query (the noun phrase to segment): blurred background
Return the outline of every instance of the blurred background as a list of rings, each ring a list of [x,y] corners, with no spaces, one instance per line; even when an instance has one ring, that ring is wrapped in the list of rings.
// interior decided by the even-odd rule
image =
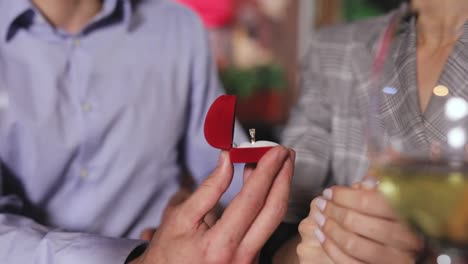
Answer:
[[[199,14],[210,33],[210,38],[219,73],[224,87],[227,93],[237,95],[238,99],[237,117],[245,129],[256,128],[258,140],[269,140],[278,142],[281,131],[287,119],[290,108],[297,100],[299,95],[298,78],[298,72],[299,58],[306,52],[308,40],[313,37],[314,31],[321,27],[331,24],[349,22],[382,14],[398,6],[401,0],[174,0],[186,5]]]

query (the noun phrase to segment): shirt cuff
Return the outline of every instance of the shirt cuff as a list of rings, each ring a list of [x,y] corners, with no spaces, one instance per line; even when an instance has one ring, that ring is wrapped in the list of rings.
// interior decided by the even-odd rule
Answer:
[[[52,232],[47,234],[41,242],[38,252],[41,256],[41,260],[48,259],[45,263],[67,263],[72,264],[76,263],[99,264],[106,264],[125,263],[131,252],[146,242],[145,241],[116,238],[102,237],[89,234],[73,233]]]
[[[125,262],[125,264],[129,263],[143,254],[147,247],[147,242],[136,247],[130,254],[127,258]]]

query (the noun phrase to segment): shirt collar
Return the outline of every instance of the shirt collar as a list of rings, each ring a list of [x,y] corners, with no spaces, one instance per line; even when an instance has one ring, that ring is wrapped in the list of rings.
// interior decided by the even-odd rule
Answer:
[[[16,0],[12,1],[8,0],[0,0],[0,42],[7,41],[16,33],[9,30],[17,30],[14,28],[14,24],[20,18],[26,14],[33,15],[36,10],[30,0]],[[104,0],[102,9],[99,13],[84,30],[84,32],[88,32],[104,24],[119,22],[123,22],[128,29],[132,15],[131,0]],[[33,23],[32,17],[30,17],[30,23]]]
[[[28,11],[32,11],[32,5],[29,0],[17,0],[13,1],[7,0],[0,0],[0,41],[2,42],[6,40],[10,29],[15,21],[24,14]]]
[[[118,23],[122,23],[128,29],[130,24],[132,13],[132,5],[131,0],[105,0],[102,9],[96,17],[84,28],[82,33],[86,34],[100,27],[112,24]]]
[[[98,21],[103,19],[108,16],[110,16],[115,12],[118,7],[117,5],[121,3],[117,3],[122,1],[119,0],[104,0],[103,3],[102,7],[100,11],[93,19],[89,24],[92,24]]]

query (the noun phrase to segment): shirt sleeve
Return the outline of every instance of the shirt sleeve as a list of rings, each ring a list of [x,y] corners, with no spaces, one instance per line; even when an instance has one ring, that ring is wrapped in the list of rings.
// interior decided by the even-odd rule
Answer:
[[[292,183],[292,189],[285,222],[292,223],[296,223],[302,220],[309,212],[310,202],[321,190],[326,181],[330,163],[331,147],[330,143],[331,133],[331,109],[327,93],[328,89],[327,79],[321,71],[320,67],[321,61],[319,49],[316,42],[312,42],[309,51],[302,64],[301,69],[301,95],[298,103],[292,111],[289,122],[282,136],[282,142],[287,146],[293,148],[296,152],[296,163],[295,172]]]
[[[188,125],[185,138],[185,160],[189,170],[196,182],[198,184],[211,173],[216,166],[220,150],[214,148],[208,144],[204,136],[204,122],[207,111],[216,98],[223,93],[211,52],[207,34],[201,22],[198,18],[193,18],[191,25],[193,28],[191,37],[193,50],[192,51],[194,59],[192,65],[191,92]],[[233,180],[228,190],[221,200],[221,204],[225,205],[241,190],[242,182],[243,164],[236,164]],[[246,136],[238,122],[236,122],[234,133],[234,142],[239,143],[247,141]]]
[[[9,212],[21,212],[22,201],[14,195],[4,195],[3,179],[0,172],[0,263],[24,263],[47,264],[61,264],[65,263],[70,264],[78,263],[99,264],[109,264],[124,263],[126,259],[132,250],[143,243],[142,241],[125,239],[102,237],[90,234],[66,232],[62,230],[54,229],[43,226],[26,217]]]

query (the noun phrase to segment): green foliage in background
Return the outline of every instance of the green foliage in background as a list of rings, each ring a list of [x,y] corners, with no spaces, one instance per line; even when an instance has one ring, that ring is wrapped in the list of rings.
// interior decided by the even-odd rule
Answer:
[[[267,65],[263,66],[259,66],[251,69],[241,69],[234,67],[230,67],[222,71],[220,75],[224,87],[227,93],[236,95],[240,97],[248,97],[256,92],[261,91],[276,90],[280,91],[286,89],[286,80],[284,71],[282,67],[278,65]]]
[[[362,0],[344,0],[343,2],[344,6],[343,10],[344,14],[343,14],[346,21],[353,21],[367,18],[379,15],[383,13],[383,11],[370,3],[368,2],[370,1]]]

